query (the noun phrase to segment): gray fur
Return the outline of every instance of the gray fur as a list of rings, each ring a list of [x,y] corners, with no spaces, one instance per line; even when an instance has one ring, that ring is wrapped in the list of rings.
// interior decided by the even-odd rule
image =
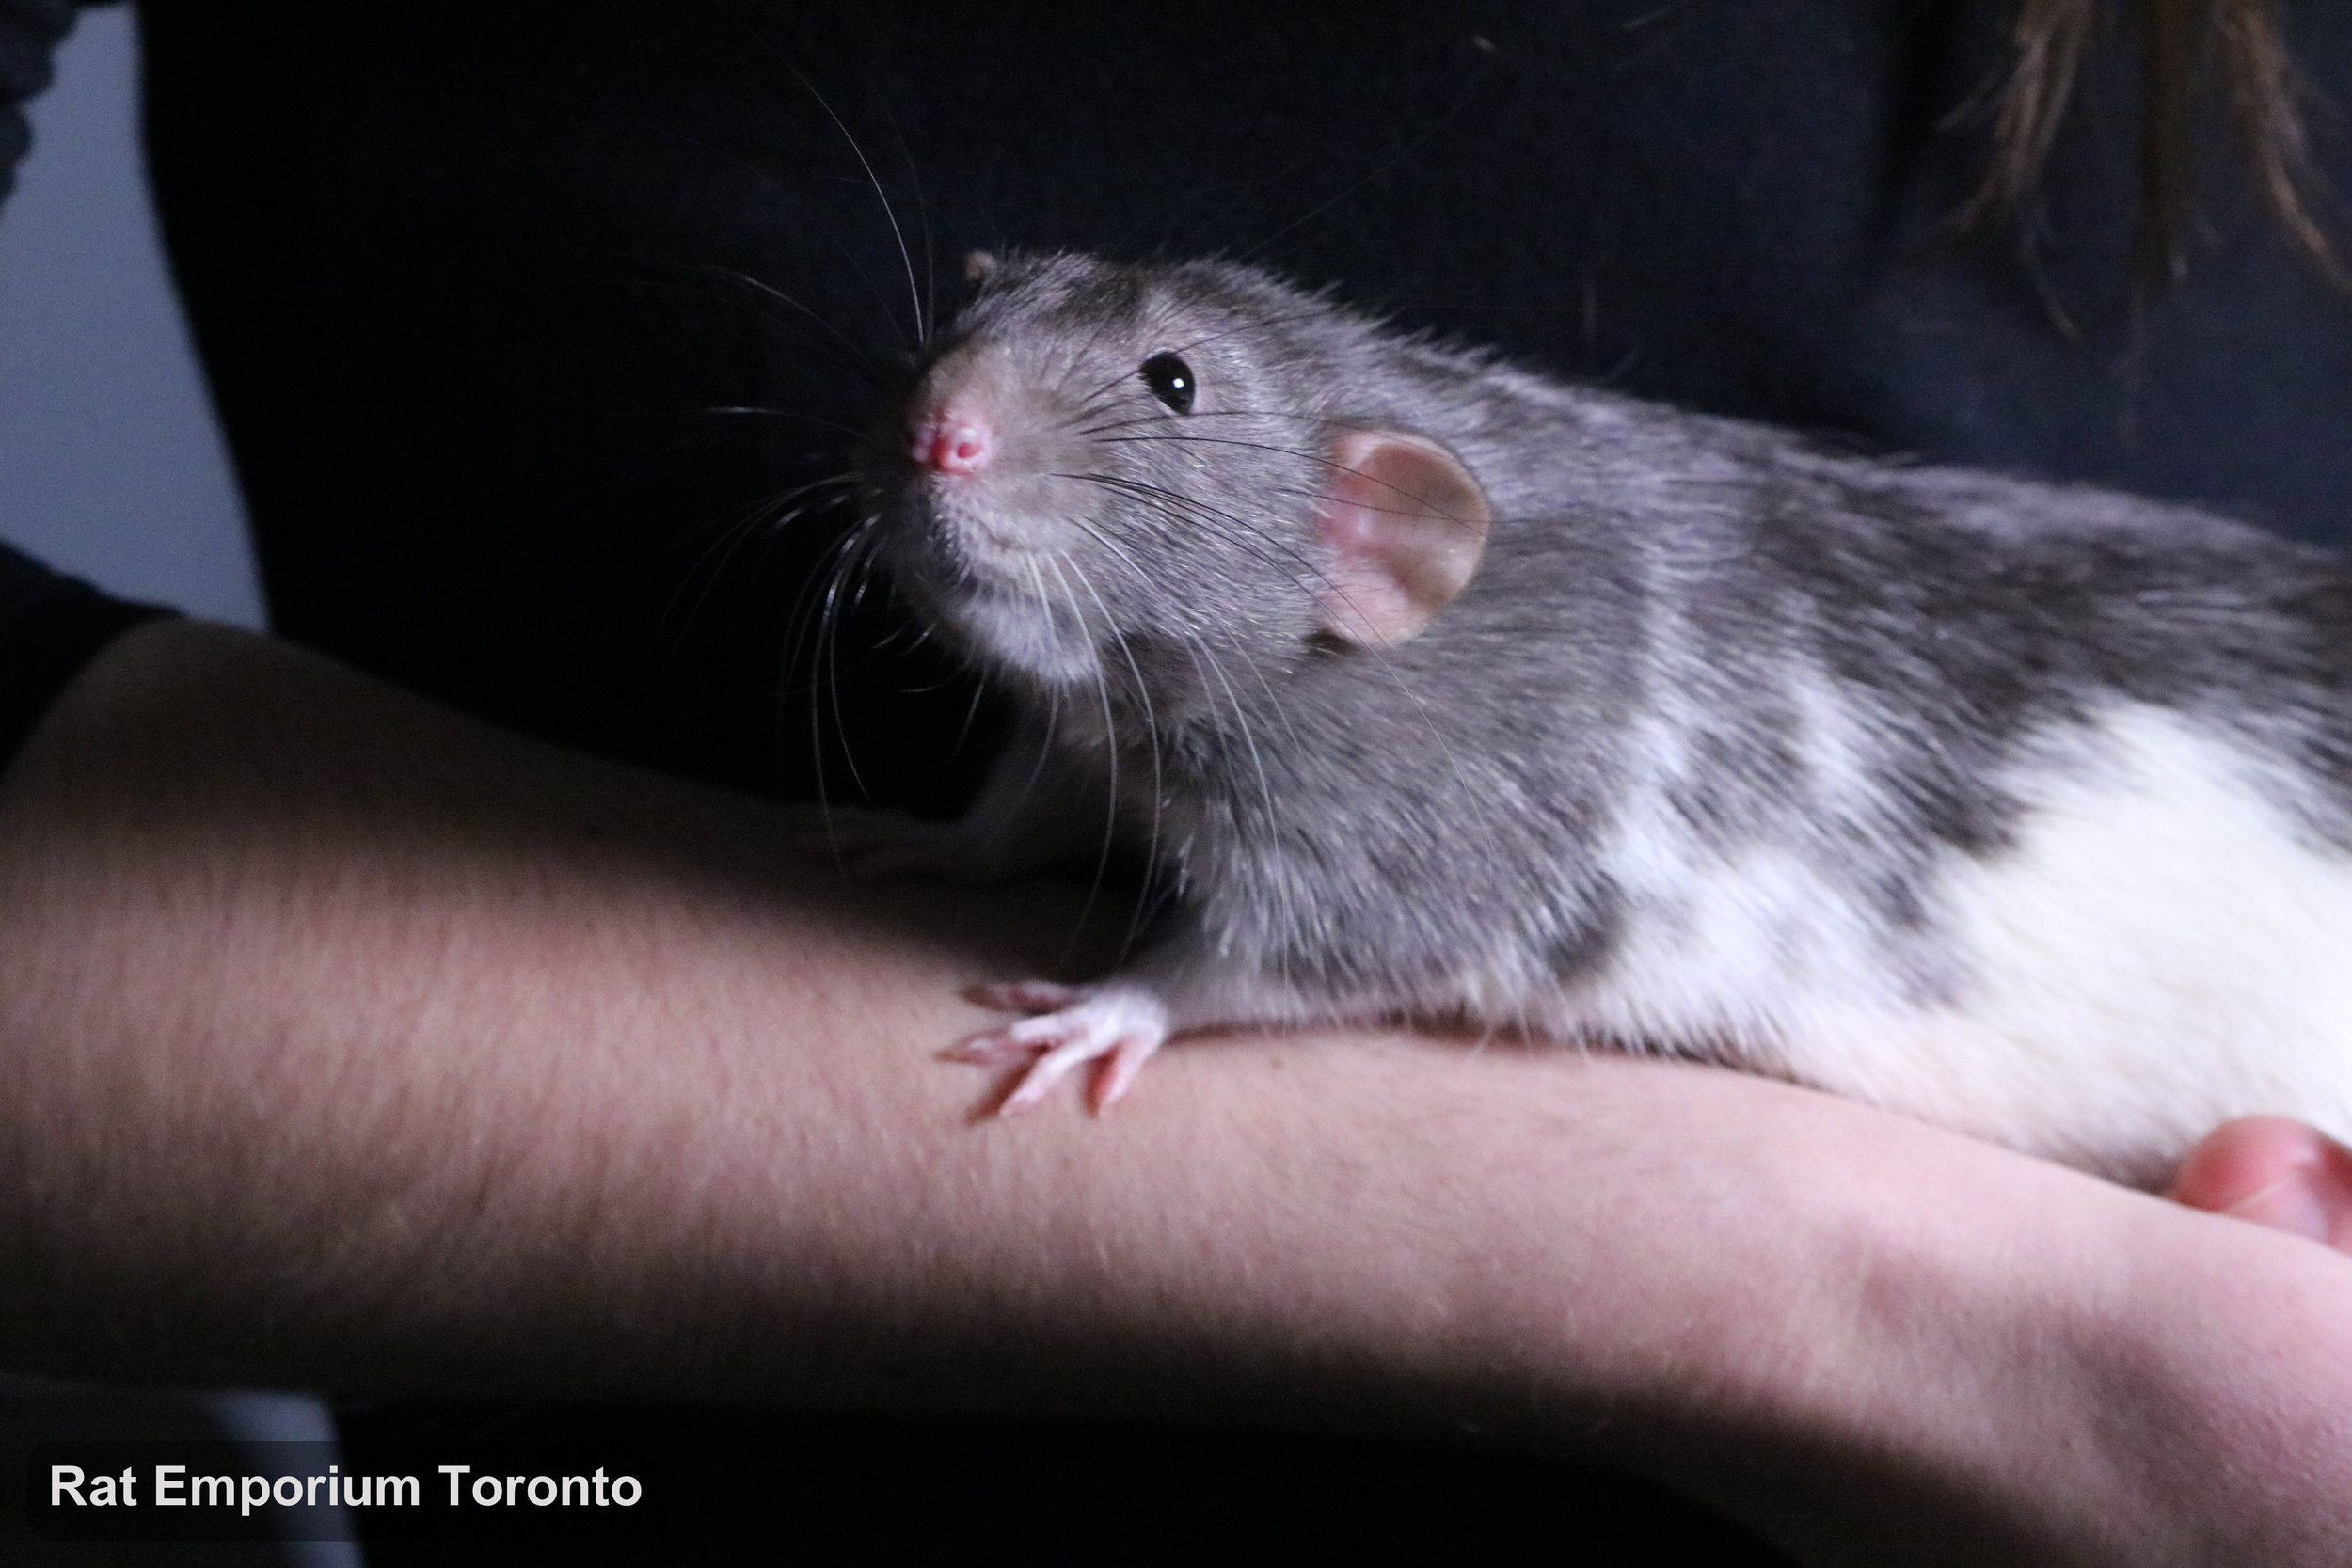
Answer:
[[[1938,879],[1955,862],[1996,860],[2010,847],[2022,804],[2004,791],[2023,754],[2119,699],[2168,708],[2257,746],[2289,779],[2280,794],[2316,850],[2352,846],[2352,585],[2333,560],[2211,515],[2114,494],[1829,453],[1789,434],[1556,384],[1454,346],[1415,339],[1242,266],[1202,262],[1143,268],[1059,255],[1008,259],[990,273],[930,354],[933,366],[982,351],[1006,356],[1033,402],[1013,417],[1041,475],[1033,517],[993,518],[1009,530],[1062,529],[1053,573],[1007,574],[976,556],[970,528],[911,479],[896,413],[869,464],[893,575],[1044,721],[1072,767],[1116,778],[1122,812],[1174,874],[1219,960],[1261,969],[1342,1014],[1461,1011],[1464,955],[1502,951],[1570,986],[1604,969],[1634,923],[1689,920],[1691,910],[1631,902],[1610,851],[1631,800],[1663,800],[1702,858],[1772,846],[1801,857],[1867,916],[1889,971],[1925,1006],[1965,984],[1939,930]],[[1410,430],[1450,447],[1488,492],[1496,523],[1476,579],[1420,637],[1382,651],[1314,636],[1311,606],[1326,561],[1311,520],[1328,441],[1343,426]],[[993,597],[1094,651],[1082,673],[1044,672],[978,628],[971,605]],[[1155,402],[1136,369],[1155,352],[1178,352],[1199,372],[1199,404],[1182,416]],[[1828,721],[1855,746],[1864,784],[1815,776],[1810,729]]]

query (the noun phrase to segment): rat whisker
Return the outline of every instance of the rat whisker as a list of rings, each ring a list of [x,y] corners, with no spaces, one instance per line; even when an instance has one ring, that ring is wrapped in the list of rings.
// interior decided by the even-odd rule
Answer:
[[[849,362],[870,387],[885,386],[889,380],[865,346],[857,342],[829,318],[776,286],[739,270],[714,264],[702,264],[691,269],[701,275],[738,283],[754,290],[797,312],[800,317],[818,326],[846,354]]]
[[[1304,580],[1316,582],[1343,602],[1349,602],[1346,591],[1319,565],[1295,551],[1283,549],[1264,531],[1253,528],[1244,520],[1198,500],[1140,482],[1103,475],[1067,476],[1090,479],[1108,487],[1158,498],[1161,501],[1177,506],[1206,526],[1215,526],[1210,519],[1220,521],[1232,531],[1227,537],[1279,570],[1285,562],[1260,550],[1261,544],[1290,556],[1289,565],[1301,572]],[[1414,709],[1432,741],[1447,758],[1468,799],[1472,785],[1456,752],[1444,744],[1441,730],[1423,700],[1398,670],[1386,650],[1376,647],[1366,648],[1391,683]]]
[[[845,435],[863,442],[866,433],[856,426],[826,417],[804,412],[757,405],[738,404],[734,405],[712,405],[691,410],[698,415],[761,417],[807,423]]]
[[[1032,786],[1043,762],[1044,755],[1061,736],[1063,689],[1057,682],[1047,686],[1047,711],[1045,720],[1043,747],[1037,767],[1032,772]],[[1033,562],[1025,561],[1024,566],[1041,614],[1047,617],[1050,625],[1050,610],[1041,575]]]
[[[1210,420],[1237,419],[1280,420],[1286,420],[1308,424],[1329,424],[1344,422],[1334,420],[1327,415],[1292,411],[1261,409],[1197,409],[1180,416],[1156,407],[1149,411],[1133,415],[1106,424],[1073,430],[1073,434],[1088,437],[1102,436],[1113,431],[1154,427],[1166,429],[1172,439],[1182,434],[1173,428],[1177,423],[1195,424]]]
[[[1261,751],[1250,729],[1247,711],[1207,639],[1186,629],[1179,641],[1195,662],[1196,673],[1200,673],[1200,657],[1205,657],[1222,689],[1258,778],[1269,822],[1276,820],[1272,792]],[[1140,586],[1149,591],[1156,586],[1144,567],[1128,551],[1097,528],[1082,520],[1073,519],[1078,527],[1129,567]],[[1280,701],[1264,671],[1249,660],[1249,666],[1273,715],[1295,744],[1299,737],[1286,707]],[[1215,711],[1215,695],[1203,678],[1203,689],[1210,699],[1212,715]],[[1155,770],[1158,764],[1155,740]]]
[[[1193,665],[1203,694],[1208,701],[1215,731],[1216,692],[1200,661],[1205,657],[1216,670],[1217,681],[1223,688],[1237,724],[1247,737],[1248,717],[1205,637],[1189,627],[1179,627],[1174,640]],[[1109,554],[1117,564],[1123,566],[1137,587],[1150,594],[1159,587],[1144,565],[1113,538],[1082,517],[1065,519]],[[1259,679],[1274,710],[1289,729],[1289,719],[1261,671]],[[1156,813],[1158,774],[1157,722],[1153,723]],[[1143,685],[1139,669],[1135,673],[1150,717],[1148,688]],[[1133,653],[1129,654],[1130,668],[1134,669]],[[1249,748],[1255,755],[1254,740]],[[1261,762],[1260,776],[1264,779]]]
[[[771,198],[792,207],[804,230],[820,237],[843,261],[886,319],[893,315],[887,295],[877,286],[862,257],[847,244],[834,227],[820,219],[773,168],[745,157],[720,143],[633,115],[635,124],[692,150],[697,156],[751,173]],[[739,17],[732,19],[765,51],[781,58],[773,44]],[[667,266],[716,276],[727,276],[727,270],[663,261]],[[865,351],[845,338],[843,341],[863,358]],[[738,281],[755,281],[739,273],[732,275]],[[812,318],[825,325],[822,315],[812,313]]]
[[[1066,964],[1106,883],[1116,846],[1120,769],[1117,719],[1107,673],[1097,651],[1092,665],[1104,728],[1102,746],[1106,770],[1106,794],[1104,829],[1095,868],[1063,959]],[[1082,635],[1086,628],[1083,609],[1071,593],[1057,556],[1045,556]],[[1094,645],[1090,635],[1085,638],[1090,650]]]
[[[913,188],[914,208],[921,229],[921,243],[924,259],[922,295],[916,303],[918,328],[916,346],[918,352],[929,348],[938,325],[936,304],[937,261],[934,247],[934,237],[918,166],[904,135],[889,106],[887,96],[879,90],[868,78],[868,97],[879,110],[899,150],[901,165]]]
[[[1319,453],[1262,442],[1254,442],[1233,437],[1207,436],[1170,433],[1152,436],[1106,436],[1101,438],[1110,444],[1154,442],[1228,446],[1288,456],[1312,463],[1335,474],[1347,474],[1390,491],[1408,500],[1416,501],[1420,499],[1394,483]]]
[[[1079,562],[1073,558],[1069,563],[1080,585],[1094,601],[1132,675],[1136,696],[1142,707],[1151,766],[1151,807],[1145,849],[1146,863],[1156,863],[1160,849],[1161,823],[1165,787],[1159,724],[1149,685],[1136,660],[1130,638],[1118,629],[1117,622]],[[1122,960],[1137,937],[1142,911],[1139,904],[1130,914],[1129,927],[1120,946]],[[1114,800],[1113,824],[1115,829],[1116,804]]]
[[[787,673],[801,663],[801,647],[804,640],[808,647],[809,686],[807,705],[811,762],[818,802],[830,824],[831,793],[824,767],[826,753],[822,723],[824,706],[820,699],[826,653],[823,606],[837,591],[842,575],[846,571],[854,531],[830,547],[830,560],[818,582],[815,610],[809,609],[804,595],[803,605],[796,606],[781,654]],[[778,714],[780,726],[786,709],[779,704]]]
[[[1166,515],[1191,519],[1251,553],[1263,563],[1277,569],[1296,570],[1311,578],[1323,577],[1320,568],[1305,557],[1281,546],[1268,531],[1250,525],[1246,520],[1197,499],[1145,482],[1100,473],[1065,473],[1053,476],[1094,484],[1168,508]]]
[[[1248,713],[1208,639],[1188,631],[1178,641],[1194,658],[1196,673],[1203,673],[1203,690],[1211,697],[1211,712],[1215,712],[1215,691],[1208,687],[1205,673],[1214,673],[1217,688],[1221,689],[1259,783],[1269,823],[1277,819],[1273,794],[1263,756],[1249,725]],[[1125,551],[1109,541],[1099,530],[1081,522],[1079,526],[1127,562],[1143,587],[1153,587],[1148,573]],[[1275,715],[1290,729],[1289,718],[1262,670],[1257,672],[1258,680]],[[1205,657],[1209,672],[1202,673],[1200,660]]]
[[[857,137],[808,76],[762,38],[762,44],[789,71],[834,126],[859,164],[878,199],[899,253],[914,320],[914,341],[919,343],[930,341],[930,325],[921,291],[916,282],[912,258],[895,206]]]
[[[840,662],[839,648],[843,589],[850,573],[859,568],[866,555],[853,543],[839,553],[834,569],[828,577],[818,625],[817,656],[811,673],[812,723],[821,698],[831,713],[851,785],[861,797],[871,798],[849,740],[850,731],[840,699]],[[822,792],[821,750],[818,754],[820,799]],[[869,531],[862,529],[850,537],[854,540]]]
[[[1246,708],[1215,652],[1204,644],[1203,651],[1233,713],[1244,747],[1248,754],[1269,826],[1279,820],[1269,775],[1263,756],[1249,723]]]
[[[712,525],[710,539],[695,561],[684,569],[664,604],[656,625],[674,626],[664,666],[672,665],[682,656],[719,583],[727,576],[736,559],[747,547],[776,533],[832,500],[826,492],[853,485],[856,476],[845,473],[814,480],[742,509]]]
[[[827,546],[819,558],[820,568],[837,563],[843,556],[858,547],[861,540],[872,536],[879,525],[879,517],[868,515],[855,519]],[[815,512],[830,499],[819,495],[813,496],[764,523],[755,525],[771,537]],[[797,631],[811,601],[813,590],[805,587],[797,599],[787,622],[787,631]],[[811,492],[833,488],[829,483],[822,482],[801,488]]]
[[[1168,351],[1183,355],[1232,336],[1255,335],[1265,327],[1288,325],[1295,322],[1325,319],[1330,312],[1330,307],[1324,306],[1314,309],[1257,318],[1223,330],[1208,333],[1168,346]],[[1117,388],[1133,378],[1136,372],[1124,371],[1099,385],[1079,400],[1085,403]],[[1109,325],[1104,322],[1096,324],[1085,342],[1088,347],[1098,341]]]
[[[1099,417],[1130,401],[1124,389],[1127,383],[1134,379],[1132,372],[1106,382],[1074,401],[1068,415],[1062,420],[1062,428],[1082,436],[1086,433],[1077,427],[1085,420]]]
[[[1454,105],[1368,172],[1314,207],[1295,217],[1237,255],[1236,261],[1246,263],[1265,250],[1277,241],[1377,182],[1419,152],[1481,98],[1478,92],[1467,92]]]

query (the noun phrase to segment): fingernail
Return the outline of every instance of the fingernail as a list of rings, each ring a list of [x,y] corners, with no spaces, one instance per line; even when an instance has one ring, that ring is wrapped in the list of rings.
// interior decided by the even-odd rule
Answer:
[[[2227,1209],[2227,1213],[2322,1243],[2330,1240],[2334,1218],[2306,1178],[2306,1172],[2298,1169]]]

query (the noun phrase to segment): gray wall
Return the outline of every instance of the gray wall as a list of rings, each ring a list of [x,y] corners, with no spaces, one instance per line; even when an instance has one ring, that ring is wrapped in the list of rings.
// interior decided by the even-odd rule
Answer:
[[[57,83],[31,105],[35,145],[0,215],[0,538],[114,591],[252,626],[262,618],[240,506],[155,236],[135,133],[136,27],[128,6],[86,12],[59,54]]]

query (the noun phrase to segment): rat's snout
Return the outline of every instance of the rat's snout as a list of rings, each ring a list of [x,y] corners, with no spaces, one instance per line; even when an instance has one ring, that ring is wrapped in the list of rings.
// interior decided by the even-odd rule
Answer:
[[[911,457],[917,467],[944,475],[974,475],[988,467],[997,445],[993,423],[976,401],[968,397],[957,397],[919,404],[911,421]]]

